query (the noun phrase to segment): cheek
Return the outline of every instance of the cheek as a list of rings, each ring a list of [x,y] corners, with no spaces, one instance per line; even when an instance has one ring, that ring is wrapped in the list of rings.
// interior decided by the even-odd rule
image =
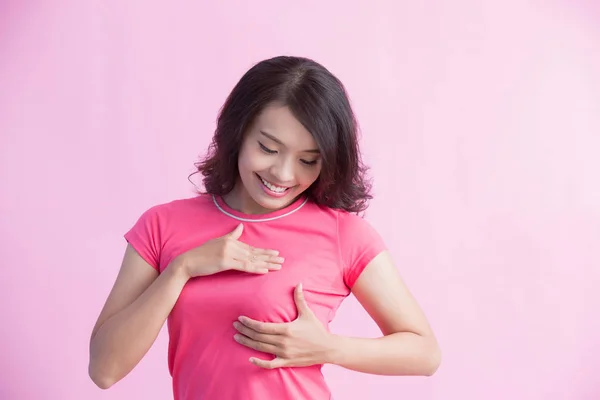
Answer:
[[[238,158],[238,166],[239,174],[243,176],[244,175],[245,175],[249,167],[248,162],[248,158],[244,153],[242,150]]]
[[[240,153],[238,159],[238,164],[241,169],[251,169],[256,160],[256,156],[251,149],[248,144],[244,144],[240,150]]]
[[[261,154],[252,151],[252,150],[247,149],[242,151],[239,158],[238,163],[241,174],[250,174],[261,171],[269,166],[268,160]]]
[[[307,186],[309,186],[316,181],[320,173],[321,167],[319,166],[308,168],[301,166],[303,170],[300,175],[301,177],[301,184]]]

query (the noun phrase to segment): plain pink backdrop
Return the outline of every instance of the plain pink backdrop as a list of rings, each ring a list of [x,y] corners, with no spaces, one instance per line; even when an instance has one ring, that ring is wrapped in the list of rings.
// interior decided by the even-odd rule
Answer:
[[[326,375],[336,399],[495,400],[600,400],[600,156],[600,8],[591,1],[341,1],[165,2],[133,1],[0,1],[0,298],[0,400],[171,399],[164,330],[150,353],[126,379],[103,393],[87,377],[88,339],[94,322],[117,273],[125,245],[122,235],[146,208],[157,203],[193,195],[187,176],[209,142],[218,110],[232,86],[253,63],[278,54],[311,56],[328,67],[346,83],[362,126],[364,156],[373,169],[376,196],[367,217],[387,240],[400,270],[427,313],[443,347],[444,360],[437,374],[430,378],[376,377],[327,366]],[[352,297],[343,306],[332,328],[338,333],[375,337],[379,331]]]

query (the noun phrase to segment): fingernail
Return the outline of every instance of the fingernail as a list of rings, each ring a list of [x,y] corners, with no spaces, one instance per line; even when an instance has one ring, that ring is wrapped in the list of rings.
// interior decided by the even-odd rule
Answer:
[[[239,341],[239,335],[237,334],[234,335],[234,340]]]

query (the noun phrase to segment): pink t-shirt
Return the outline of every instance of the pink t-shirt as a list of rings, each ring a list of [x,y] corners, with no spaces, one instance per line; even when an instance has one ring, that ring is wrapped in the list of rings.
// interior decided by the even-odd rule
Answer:
[[[366,265],[386,247],[381,238],[365,220],[353,214],[322,207],[302,198],[285,208],[268,214],[248,215],[232,209],[219,197],[202,195],[189,199],[177,200],[149,208],[124,237],[150,265],[162,272],[177,255],[232,231],[241,221],[245,225],[240,240],[253,246],[278,250],[285,261],[281,270],[262,275],[231,271],[192,279],[185,286],[168,319],[169,345],[168,360],[175,400],[262,400],[266,399],[323,400],[332,398],[321,371],[321,365],[299,368],[261,369],[248,361],[251,356],[270,360],[274,357],[245,347],[235,341],[233,323],[241,314],[263,322],[291,322],[298,316],[292,293],[296,285],[302,283],[306,301],[321,322],[328,327],[341,303],[350,293],[350,289]]]

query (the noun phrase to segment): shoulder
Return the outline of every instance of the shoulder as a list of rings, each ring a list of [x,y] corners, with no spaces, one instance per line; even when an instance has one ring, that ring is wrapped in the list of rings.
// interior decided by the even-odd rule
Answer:
[[[321,227],[330,226],[330,221],[334,226],[334,231],[342,251],[357,247],[361,247],[370,242],[381,242],[380,235],[374,227],[364,216],[341,209],[330,208],[325,206],[317,205],[313,203],[309,211],[316,225]],[[307,214],[301,216],[306,219]]]
[[[351,254],[356,252],[361,253],[367,248],[375,248],[379,249],[385,247],[383,240],[379,233],[371,223],[362,216],[344,211],[339,211],[337,221],[337,231],[340,248],[343,254],[347,253]]]
[[[376,233],[374,228],[364,216],[349,212],[345,210],[332,208],[311,202],[309,202],[307,207],[305,207],[305,212],[301,214],[301,218],[305,219],[309,217],[317,220],[319,225],[327,225],[328,219],[337,225],[337,234],[342,237],[354,233]]]
[[[188,232],[187,227],[191,225],[188,221],[199,220],[208,208],[210,196],[202,195],[191,198],[178,199],[150,206],[138,215],[137,219],[125,234],[125,238],[137,251],[143,258],[158,269],[161,264],[161,256],[165,245],[171,238],[185,236]]]
[[[355,233],[359,233],[362,234],[366,233],[373,234],[377,234],[374,228],[368,220],[363,216],[352,213],[342,210],[337,210],[337,217],[339,234],[343,236]]]
[[[212,205],[212,196],[203,194],[194,197],[177,199],[153,205],[147,208],[142,212],[142,216],[150,217],[171,217],[192,212],[204,209]]]
[[[386,249],[386,244],[380,235],[371,223],[362,216],[342,210],[335,211],[337,218],[337,233],[340,256],[344,270],[344,279],[347,286],[351,288],[354,284],[364,269],[375,257]]]
[[[178,229],[190,220],[195,220],[208,213],[207,211],[211,209],[212,203],[212,196],[208,195],[199,195],[194,197],[188,198],[177,199],[153,205],[139,211],[134,219],[133,229],[150,230],[156,232],[166,232]]]

